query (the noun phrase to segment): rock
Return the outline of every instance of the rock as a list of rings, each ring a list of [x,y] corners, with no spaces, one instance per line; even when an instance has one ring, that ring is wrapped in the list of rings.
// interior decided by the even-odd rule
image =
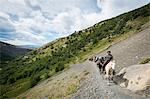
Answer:
[[[136,92],[136,91],[145,90],[149,87],[150,87],[150,64],[144,64],[140,65],[136,65],[130,66],[126,68],[124,68],[119,72],[114,80],[116,81],[114,82],[119,82],[119,83],[121,87],[125,87],[130,90]]]
[[[126,88],[125,82],[121,83],[120,86],[124,88],[125,86]]]

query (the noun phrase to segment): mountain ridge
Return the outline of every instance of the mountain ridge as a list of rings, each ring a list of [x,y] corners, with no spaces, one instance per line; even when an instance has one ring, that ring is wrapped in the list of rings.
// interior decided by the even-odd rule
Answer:
[[[2,65],[6,64],[7,62],[12,60],[16,58],[17,57],[22,56],[20,55],[25,55],[27,53],[31,51],[31,50],[26,48],[22,48],[18,46],[7,43],[0,41],[0,48],[1,62],[1,67],[4,67]]]

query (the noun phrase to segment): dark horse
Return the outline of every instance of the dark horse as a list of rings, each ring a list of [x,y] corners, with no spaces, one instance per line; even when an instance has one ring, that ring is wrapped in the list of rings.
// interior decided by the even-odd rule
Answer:
[[[104,57],[102,57],[97,60],[97,65],[101,74],[102,73],[105,71],[105,66],[103,64],[105,60],[104,61]]]

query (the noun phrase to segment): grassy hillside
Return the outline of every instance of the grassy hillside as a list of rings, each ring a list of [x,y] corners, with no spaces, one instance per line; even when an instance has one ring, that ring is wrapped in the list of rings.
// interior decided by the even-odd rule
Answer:
[[[7,67],[3,68],[0,72],[0,88],[4,89],[6,89],[1,91],[1,97],[14,97],[34,86],[39,82],[48,78],[60,71],[61,71],[69,66],[69,64],[73,64],[74,63],[83,61],[91,55],[95,53],[97,53],[105,49],[110,46],[110,45],[126,38],[141,30],[144,27],[149,26],[149,22],[150,16],[149,10],[150,8],[150,4],[149,4],[145,6],[135,10],[121,15],[111,19],[100,22],[86,29],[76,32],[69,36],[64,38],[59,39],[55,41],[49,43],[40,48],[33,51],[8,63]]]
[[[30,49],[22,48],[21,48],[17,46],[6,43],[0,41],[0,65],[1,63],[0,68],[2,68],[10,61],[14,59],[18,56],[24,55],[25,54],[30,51],[32,51]]]

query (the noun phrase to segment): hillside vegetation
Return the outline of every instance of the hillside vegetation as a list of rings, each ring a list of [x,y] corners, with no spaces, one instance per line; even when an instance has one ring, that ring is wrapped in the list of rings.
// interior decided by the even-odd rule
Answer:
[[[66,68],[71,64],[82,61],[87,58],[94,53],[96,53],[108,47],[112,44],[126,38],[127,37],[141,30],[143,26],[149,22],[150,15],[149,11],[150,7],[150,4],[135,10],[121,15],[111,19],[100,22],[86,29],[76,32],[69,36],[64,38],[59,39],[55,41],[49,43],[40,48],[33,51],[8,63],[8,65],[0,71],[0,88],[4,89],[6,89],[1,91],[1,97],[5,98],[8,97],[15,97],[21,93],[34,86],[39,82],[48,78],[60,71],[64,70]]]

